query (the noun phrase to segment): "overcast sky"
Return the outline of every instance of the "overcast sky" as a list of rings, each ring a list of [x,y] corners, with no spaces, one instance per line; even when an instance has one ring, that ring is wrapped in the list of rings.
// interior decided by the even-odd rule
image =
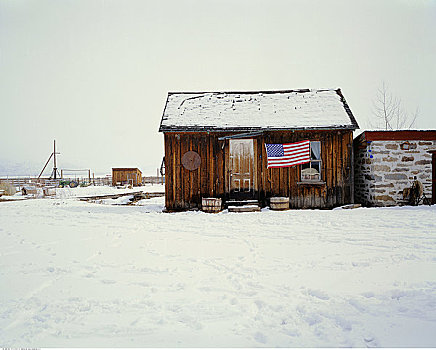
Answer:
[[[154,1],[112,0],[0,0],[0,175],[6,175],[14,169],[25,174],[38,174],[51,152],[54,138],[60,153],[58,163],[59,168],[89,168],[97,174],[109,174],[112,167],[138,167],[146,174],[155,174],[163,156],[163,136],[158,129],[168,91],[206,91],[259,90],[340,87],[362,130],[367,129],[376,90],[384,81],[392,93],[402,99],[407,110],[421,109],[416,128],[436,130],[436,104],[434,100],[436,77],[436,1],[425,0],[395,1],[324,1],[236,0],[228,1],[194,0]]]

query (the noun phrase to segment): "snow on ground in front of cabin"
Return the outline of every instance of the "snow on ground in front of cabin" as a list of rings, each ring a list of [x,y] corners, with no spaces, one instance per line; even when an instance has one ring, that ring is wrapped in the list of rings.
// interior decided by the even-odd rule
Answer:
[[[113,194],[119,194],[142,191],[143,192],[165,192],[165,186],[160,184],[147,184],[143,186],[134,187],[130,188],[124,187],[125,188],[120,188],[109,186],[94,186],[71,188],[67,187],[63,188],[56,188],[56,198],[64,198],[94,196]]]
[[[339,210],[295,210],[276,212],[264,208],[261,212],[208,214],[200,212],[162,213],[164,197],[143,200],[137,206],[104,205],[80,201],[73,198],[38,199],[0,203],[0,301],[0,345],[4,347],[404,347],[435,347],[436,312],[436,206]]]

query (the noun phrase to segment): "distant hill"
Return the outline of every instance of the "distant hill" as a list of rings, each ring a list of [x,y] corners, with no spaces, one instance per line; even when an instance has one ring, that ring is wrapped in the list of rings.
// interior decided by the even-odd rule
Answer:
[[[37,176],[41,170],[43,165],[36,164],[31,162],[15,162],[3,159],[0,159],[0,176]],[[40,169],[38,172],[38,167]]]

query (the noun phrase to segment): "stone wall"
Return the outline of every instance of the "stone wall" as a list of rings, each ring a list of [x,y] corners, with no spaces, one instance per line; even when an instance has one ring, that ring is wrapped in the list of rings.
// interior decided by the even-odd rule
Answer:
[[[355,169],[355,202],[370,206],[391,206],[405,204],[403,197],[403,189],[411,186],[415,175],[419,181],[421,181],[424,187],[424,192],[427,198],[431,199],[432,193],[432,185],[431,181],[432,173],[432,155],[427,151],[436,150],[436,141],[420,141],[408,141],[408,149],[402,149],[406,141],[361,141],[360,144],[355,145],[354,163]]]

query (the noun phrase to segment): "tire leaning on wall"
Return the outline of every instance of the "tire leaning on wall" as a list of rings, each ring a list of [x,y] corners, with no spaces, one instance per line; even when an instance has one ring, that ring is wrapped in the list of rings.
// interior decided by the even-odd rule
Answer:
[[[78,187],[78,182],[76,181],[71,181],[69,185],[70,188],[74,188]]]

